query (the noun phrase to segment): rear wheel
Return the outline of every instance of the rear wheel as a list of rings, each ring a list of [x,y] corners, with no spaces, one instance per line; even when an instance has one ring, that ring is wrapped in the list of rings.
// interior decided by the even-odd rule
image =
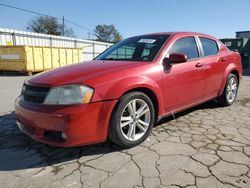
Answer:
[[[110,122],[108,136],[111,141],[125,148],[133,147],[143,142],[149,135],[153,125],[155,116],[154,109],[152,102],[148,96],[141,92],[131,92],[121,97],[117,105],[112,114],[111,120]]]
[[[217,99],[218,104],[222,105],[223,106],[227,106],[231,105],[235,101],[238,91],[238,80],[236,75],[234,74],[229,74],[224,90],[222,95],[219,97]]]

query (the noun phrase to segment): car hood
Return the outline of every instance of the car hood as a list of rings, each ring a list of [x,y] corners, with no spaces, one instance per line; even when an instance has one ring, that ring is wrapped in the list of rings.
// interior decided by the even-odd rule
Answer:
[[[41,73],[34,76],[30,78],[26,81],[30,84],[35,85],[56,86],[68,84],[75,84],[77,83],[82,84],[93,85],[93,83],[97,84],[99,83],[95,83],[95,80],[100,80],[100,78],[107,78],[106,76],[109,74],[120,72],[120,71],[129,69],[133,67],[136,67],[146,62],[123,61],[105,61],[95,60],[93,61],[92,61],[80,63],[69,65],[52,70]],[[103,83],[106,80],[102,80]]]

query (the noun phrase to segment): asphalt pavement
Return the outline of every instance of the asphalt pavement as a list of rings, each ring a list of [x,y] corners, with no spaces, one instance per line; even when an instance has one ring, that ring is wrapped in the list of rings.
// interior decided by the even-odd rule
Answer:
[[[241,84],[237,100],[232,106],[223,108],[219,107],[212,101],[177,114],[175,120],[171,117],[163,119],[160,123],[153,128],[152,133],[144,143],[134,148],[125,150],[111,143],[107,143],[75,148],[63,148],[51,147],[34,141],[19,131],[15,122],[14,105],[14,100],[20,93],[25,76],[0,76],[0,83],[0,177],[0,187],[7,188],[38,188],[70,187],[74,188],[81,187],[93,188],[100,187],[106,188],[131,187],[164,187],[173,188],[177,187],[202,188],[213,188],[250,187],[250,74],[245,74]]]

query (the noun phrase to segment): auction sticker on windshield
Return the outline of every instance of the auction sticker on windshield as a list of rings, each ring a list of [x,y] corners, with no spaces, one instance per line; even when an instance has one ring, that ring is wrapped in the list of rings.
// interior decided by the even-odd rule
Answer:
[[[153,39],[141,39],[137,42],[140,43],[150,43],[151,44],[155,42],[157,40]]]

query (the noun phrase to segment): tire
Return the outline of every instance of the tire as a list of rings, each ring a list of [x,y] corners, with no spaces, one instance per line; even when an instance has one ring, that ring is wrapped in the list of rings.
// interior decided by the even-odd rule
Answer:
[[[141,92],[131,92],[121,97],[118,102],[112,113],[108,133],[108,138],[114,143],[124,148],[130,148],[138,145],[144,141],[149,135],[155,121],[155,111],[154,106],[151,100],[148,96]]]
[[[239,83],[237,76],[234,74],[229,74],[226,84],[224,88],[223,94],[219,97],[216,99],[217,103],[221,106],[229,106],[233,104],[237,96]]]

